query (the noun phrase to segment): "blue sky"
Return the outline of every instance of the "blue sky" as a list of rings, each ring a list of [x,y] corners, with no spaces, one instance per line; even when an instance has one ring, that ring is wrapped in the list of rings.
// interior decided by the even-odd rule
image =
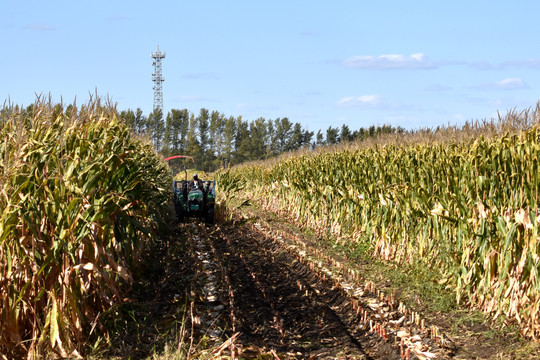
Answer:
[[[461,0],[447,1],[314,1],[294,0],[252,1],[100,1],[21,1],[3,2],[0,13],[0,99],[28,106],[38,94],[51,94],[55,101],[83,103],[94,93],[112,98],[120,110],[141,108],[146,115],[152,110],[153,102],[151,52],[159,48],[167,54],[163,64],[164,111],[187,108],[195,114],[203,107],[246,119],[287,117],[313,131],[347,124],[351,129],[386,124],[410,129],[463,123],[467,120],[490,118],[514,108],[520,110],[534,106],[540,98],[540,20],[540,1]]]

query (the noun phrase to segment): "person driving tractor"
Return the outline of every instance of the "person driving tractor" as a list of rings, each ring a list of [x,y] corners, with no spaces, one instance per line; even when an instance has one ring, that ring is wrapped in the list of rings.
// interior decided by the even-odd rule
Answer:
[[[197,187],[202,190],[204,190],[203,188],[203,184],[202,180],[199,179],[197,174],[195,174],[193,175],[193,179],[189,184],[189,189],[191,189],[195,187]]]

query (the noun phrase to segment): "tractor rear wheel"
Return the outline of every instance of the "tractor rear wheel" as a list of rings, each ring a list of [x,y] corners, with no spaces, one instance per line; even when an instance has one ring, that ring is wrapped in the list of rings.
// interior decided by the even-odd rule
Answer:
[[[214,209],[213,207],[207,211],[205,218],[205,222],[209,224],[213,224],[214,222]]]

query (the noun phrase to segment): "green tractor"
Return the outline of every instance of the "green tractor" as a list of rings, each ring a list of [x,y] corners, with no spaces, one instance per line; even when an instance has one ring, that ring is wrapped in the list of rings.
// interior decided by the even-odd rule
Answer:
[[[196,175],[193,176],[195,181],[179,180],[174,180],[173,184],[174,190],[174,205],[178,221],[182,221],[187,217],[194,217],[204,219],[206,223],[214,223],[215,192],[215,180],[209,181],[198,180]]]

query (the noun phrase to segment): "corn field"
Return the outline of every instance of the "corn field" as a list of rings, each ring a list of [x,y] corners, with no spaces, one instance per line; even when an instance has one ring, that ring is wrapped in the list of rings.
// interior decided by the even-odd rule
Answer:
[[[535,111],[509,114],[498,126],[491,126],[486,136],[465,136],[459,141],[457,136],[448,136],[446,141],[399,144],[391,143],[314,153],[305,153],[268,163],[246,165],[221,172],[217,181],[222,185],[232,182],[244,183],[248,196],[259,200],[265,208],[286,215],[305,226],[316,230],[322,235],[332,235],[346,245],[367,248],[375,257],[399,264],[414,264],[440,270],[440,281],[456,291],[457,300],[491,313],[496,317],[503,314],[519,323],[523,334],[538,339],[540,335],[540,282],[539,199],[540,113],[538,106]]]
[[[133,271],[141,261],[141,252],[157,230],[168,204],[171,178],[165,164],[149,144],[134,138],[117,117],[113,106],[101,106],[98,99],[78,108],[74,105],[64,110],[63,106],[39,101],[26,111],[9,105],[0,110],[0,353],[7,357],[41,358],[49,354],[55,357],[79,357],[84,354],[85,342],[96,333],[107,334],[99,316],[123,301],[132,280]]]

